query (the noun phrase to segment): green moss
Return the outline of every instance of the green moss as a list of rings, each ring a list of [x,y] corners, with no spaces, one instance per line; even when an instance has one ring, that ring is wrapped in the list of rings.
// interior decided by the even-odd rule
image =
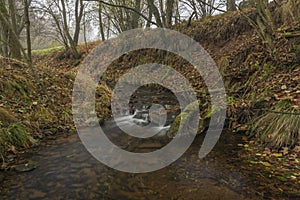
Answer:
[[[184,125],[181,127],[187,127],[190,120],[194,115],[197,112],[199,112],[199,101],[195,101],[187,106],[185,108],[175,119],[169,131],[168,132],[168,136],[170,137],[174,137],[178,131],[181,123]]]
[[[5,128],[0,129],[0,154],[4,154],[5,150],[10,146],[21,147],[27,148],[36,141],[34,140],[29,132],[29,128],[28,128],[24,125],[21,123],[14,123]]]
[[[50,53],[57,52],[62,50],[65,48],[62,46],[59,46],[55,47],[46,49],[34,50],[31,52],[34,54],[38,54],[40,55]]]

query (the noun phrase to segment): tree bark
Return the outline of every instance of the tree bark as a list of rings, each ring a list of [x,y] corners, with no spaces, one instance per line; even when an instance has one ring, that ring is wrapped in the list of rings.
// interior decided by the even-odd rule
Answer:
[[[151,9],[150,8],[149,6],[148,10],[149,14],[148,17],[151,21],[152,20],[153,14]],[[147,21],[146,26],[148,28],[150,28],[151,24],[149,21]]]
[[[11,0],[9,0],[8,3],[9,7],[9,11],[11,22],[11,28],[9,36],[10,36],[9,40],[10,48],[11,57],[18,59],[20,59],[22,58],[20,48],[19,44],[18,46],[19,37],[18,36],[16,41],[16,37],[15,39],[13,35],[17,35],[17,27],[16,14],[15,1]]]
[[[75,28],[73,40],[76,46],[77,46],[79,41],[80,27],[84,12],[84,5],[82,0],[76,0],[75,5]]]
[[[1,41],[0,41],[2,44],[1,46],[2,50],[2,54],[6,57],[10,56],[9,55],[9,44],[8,46],[9,38],[9,30],[8,28],[3,21],[2,22],[0,17],[0,27],[1,27],[0,31],[1,37]],[[5,1],[4,0],[0,0],[0,12],[7,20],[8,16],[8,13],[6,7]]]
[[[98,2],[98,9],[99,25],[99,29],[102,41],[105,41],[105,36],[103,23],[102,14],[102,3],[100,2]]]
[[[12,55],[11,56],[15,58],[20,59],[22,58],[21,53],[21,51],[23,55],[26,60],[28,60],[27,55],[25,52],[24,48],[23,48],[18,36],[15,31],[15,29],[12,24],[9,20],[8,12],[5,6],[6,6],[5,2],[4,1],[0,1],[0,22],[1,22],[3,27],[5,27],[5,28],[9,34],[6,39],[8,40],[3,42],[7,42],[10,49],[10,51],[15,50],[15,52],[13,53],[17,53],[16,49],[17,50],[18,50],[20,55],[15,56],[17,55],[12,53],[11,53]]]
[[[149,7],[149,8],[153,14],[155,18],[157,26],[159,27],[163,27],[163,24],[161,20],[160,14],[158,9],[154,3],[154,0],[147,0]]]
[[[172,19],[173,15],[174,5],[175,1],[173,0],[166,0],[166,28],[171,28],[172,24]]]
[[[164,4],[163,0],[159,0],[159,6],[161,19],[164,26],[166,26],[166,16],[165,18],[166,14],[164,10]]]
[[[235,4],[235,0],[227,0],[226,5],[227,3],[227,11],[230,11],[228,12],[232,11],[236,11],[237,9]]]
[[[32,49],[31,44],[31,35],[30,30],[31,32],[30,26],[31,26],[30,22],[29,13],[29,8],[30,6],[28,0],[24,0],[24,11],[25,19],[26,29],[27,45],[27,51],[28,63],[32,68],[32,56],[31,47]]]
[[[140,18],[139,13],[138,15],[135,11],[132,16],[132,27],[133,29],[138,28],[139,28],[139,20]],[[141,0],[136,0],[135,3],[135,9],[139,12],[141,12]]]
[[[81,57],[80,56],[77,50],[77,46],[76,43],[71,36],[68,26],[67,17],[67,13],[66,9],[65,0],[61,0],[62,10],[63,19],[64,29],[66,35],[69,41],[70,46],[72,51],[73,56],[77,59]]]

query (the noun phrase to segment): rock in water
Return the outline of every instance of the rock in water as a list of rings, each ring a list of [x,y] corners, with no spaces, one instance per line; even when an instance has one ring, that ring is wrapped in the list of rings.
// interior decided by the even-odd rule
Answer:
[[[29,163],[25,164],[21,164],[14,167],[15,171],[20,172],[28,172],[32,171],[37,168],[37,167],[36,163]]]

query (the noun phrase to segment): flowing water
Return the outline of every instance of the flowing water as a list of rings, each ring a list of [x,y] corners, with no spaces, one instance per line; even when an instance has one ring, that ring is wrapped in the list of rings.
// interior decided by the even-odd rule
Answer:
[[[38,152],[25,155],[26,161],[37,163],[37,168],[32,171],[23,173],[13,172],[0,172],[0,179],[2,183],[0,187],[1,194],[0,199],[121,199],[239,199],[255,199],[254,189],[248,184],[249,180],[238,168],[236,150],[239,137],[224,132],[219,142],[213,151],[204,159],[198,159],[198,153],[205,134],[198,136],[192,145],[181,158],[169,166],[155,172],[140,174],[133,174],[117,171],[104,165],[91,156],[87,151],[76,134],[59,138],[51,144],[40,148]],[[128,151],[137,152],[150,152],[161,148],[172,140],[165,135],[178,111],[178,104],[171,93],[158,92],[154,93],[144,90],[136,93],[132,101],[132,112],[121,118],[106,121],[102,127],[108,138],[120,147]],[[134,124],[143,126],[149,124],[149,115],[147,110],[152,103],[163,103],[166,108],[169,108],[167,122],[162,126],[151,127],[160,133],[155,137],[148,139],[137,139],[124,133],[116,124],[116,120],[119,125],[129,127]]]

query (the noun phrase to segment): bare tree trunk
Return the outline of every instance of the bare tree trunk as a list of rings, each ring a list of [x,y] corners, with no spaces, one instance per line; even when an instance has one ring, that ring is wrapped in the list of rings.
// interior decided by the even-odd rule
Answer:
[[[84,13],[84,18],[83,16],[84,20],[83,18],[84,24],[83,23],[84,28],[83,26],[84,30],[83,29],[84,32],[84,39],[86,51],[88,54],[89,51],[87,42],[86,31],[86,22],[87,24],[86,17],[86,13]]]
[[[9,36],[10,36],[9,40],[11,55],[13,58],[20,59],[22,58],[20,48],[17,41],[16,40],[13,35],[14,34],[18,35],[17,34],[17,27],[16,14],[15,1],[9,0],[8,3],[9,7],[9,11],[11,22],[11,30]],[[19,40],[18,36],[17,39],[18,40]]]
[[[173,0],[166,0],[166,25],[165,23],[166,28],[171,28],[172,24],[172,19],[173,15],[174,5],[175,1]]]
[[[31,41],[30,26],[29,9],[29,5],[30,7],[28,0],[24,0],[24,10],[25,20],[26,28],[27,44],[27,51],[28,63],[32,68],[32,58],[31,45]]]
[[[0,27],[1,27],[0,31],[1,37],[1,41],[0,41],[2,44],[1,46],[2,50],[2,54],[7,57],[9,56],[9,48],[8,44],[9,40],[9,30],[8,28],[3,21],[2,22],[0,17]],[[4,0],[0,0],[0,15],[2,12],[2,14],[7,20],[8,16],[8,13],[6,7],[5,2]]]
[[[27,59],[27,55],[25,52],[24,48],[23,48],[18,36],[17,35],[15,31],[15,29],[12,24],[9,20],[8,12],[5,6],[6,6],[5,2],[1,0],[0,1],[0,21],[3,27],[5,27],[6,30],[7,28],[7,33],[9,33],[9,35],[7,35],[6,41],[3,42],[9,43],[8,44],[10,48],[10,51],[14,50],[15,52],[13,53],[17,53],[17,49],[18,50],[20,55],[13,54],[14,58],[20,59],[22,58],[21,53],[21,51],[23,55],[26,60],[29,60]]]
[[[163,25],[166,26],[166,17],[165,19],[166,14],[164,10],[164,5],[163,0],[159,0],[159,5],[161,18]]]
[[[162,27],[163,27],[163,24],[161,20],[160,14],[158,9],[154,3],[154,0],[147,0],[149,5],[149,8],[153,14],[155,18],[157,26]]]
[[[1,43],[2,55],[5,55],[3,56],[8,57],[9,55],[9,51],[8,40],[9,36],[8,35],[9,31],[8,30],[5,26],[1,25],[0,26],[2,30],[1,33],[1,41],[2,45]]]
[[[139,27],[139,23],[140,15],[136,12],[134,12],[132,18],[132,28],[135,29],[133,28],[137,28]],[[141,12],[141,0],[136,0],[135,3],[135,9],[139,12]]]
[[[100,2],[98,2],[98,9],[99,25],[99,29],[102,40],[103,41],[105,41],[105,38],[104,29],[102,15],[102,3]]]
[[[64,30],[69,41],[70,46],[73,54],[76,59],[80,58],[80,56],[78,52],[76,46],[77,48],[77,44],[76,43],[71,36],[70,32],[69,31],[67,19],[67,14],[66,9],[65,0],[61,0],[62,8],[63,22],[64,26]]]
[[[227,0],[226,4],[227,6],[227,11],[236,11],[237,9],[235,4],[235,0]]]
[[[4,43],[2,37],[2,31],[0,31],[0,55],[3,55],[4,54],[3,49],[3,45]],[[2,30],[3,29],[0,23],[0,30]]]
[[[179,0],[176,0],[175,3],[175,24],[179,24],[181,20],[179,6]]]
[[[108,18],[107,21],[108,27],[107,25],[108,29],[107,27],[107,32],[106,35],[107,33],[107,38],[111,37],[110,36],[110,28],[109,28],[111,24],[110,18]]]
[[[148,17],[150,21],[152,21],[153,13],[152,12],[152,8],[151,10],[149,5],[149,13]],[[150,28],[151,24],[148,20],[146,26],[148,28]]]
[[[80,27],[84,12],[84,7],[83,0],[76,0],[75,5],[75,28],[73,40],[76,46],[77,46],[79,41]]]
[[[198,19],[199,19],[197,10],[195,0],[192,0],[191,2],[193,9],[193,10],[195,14],[195,18]]]

